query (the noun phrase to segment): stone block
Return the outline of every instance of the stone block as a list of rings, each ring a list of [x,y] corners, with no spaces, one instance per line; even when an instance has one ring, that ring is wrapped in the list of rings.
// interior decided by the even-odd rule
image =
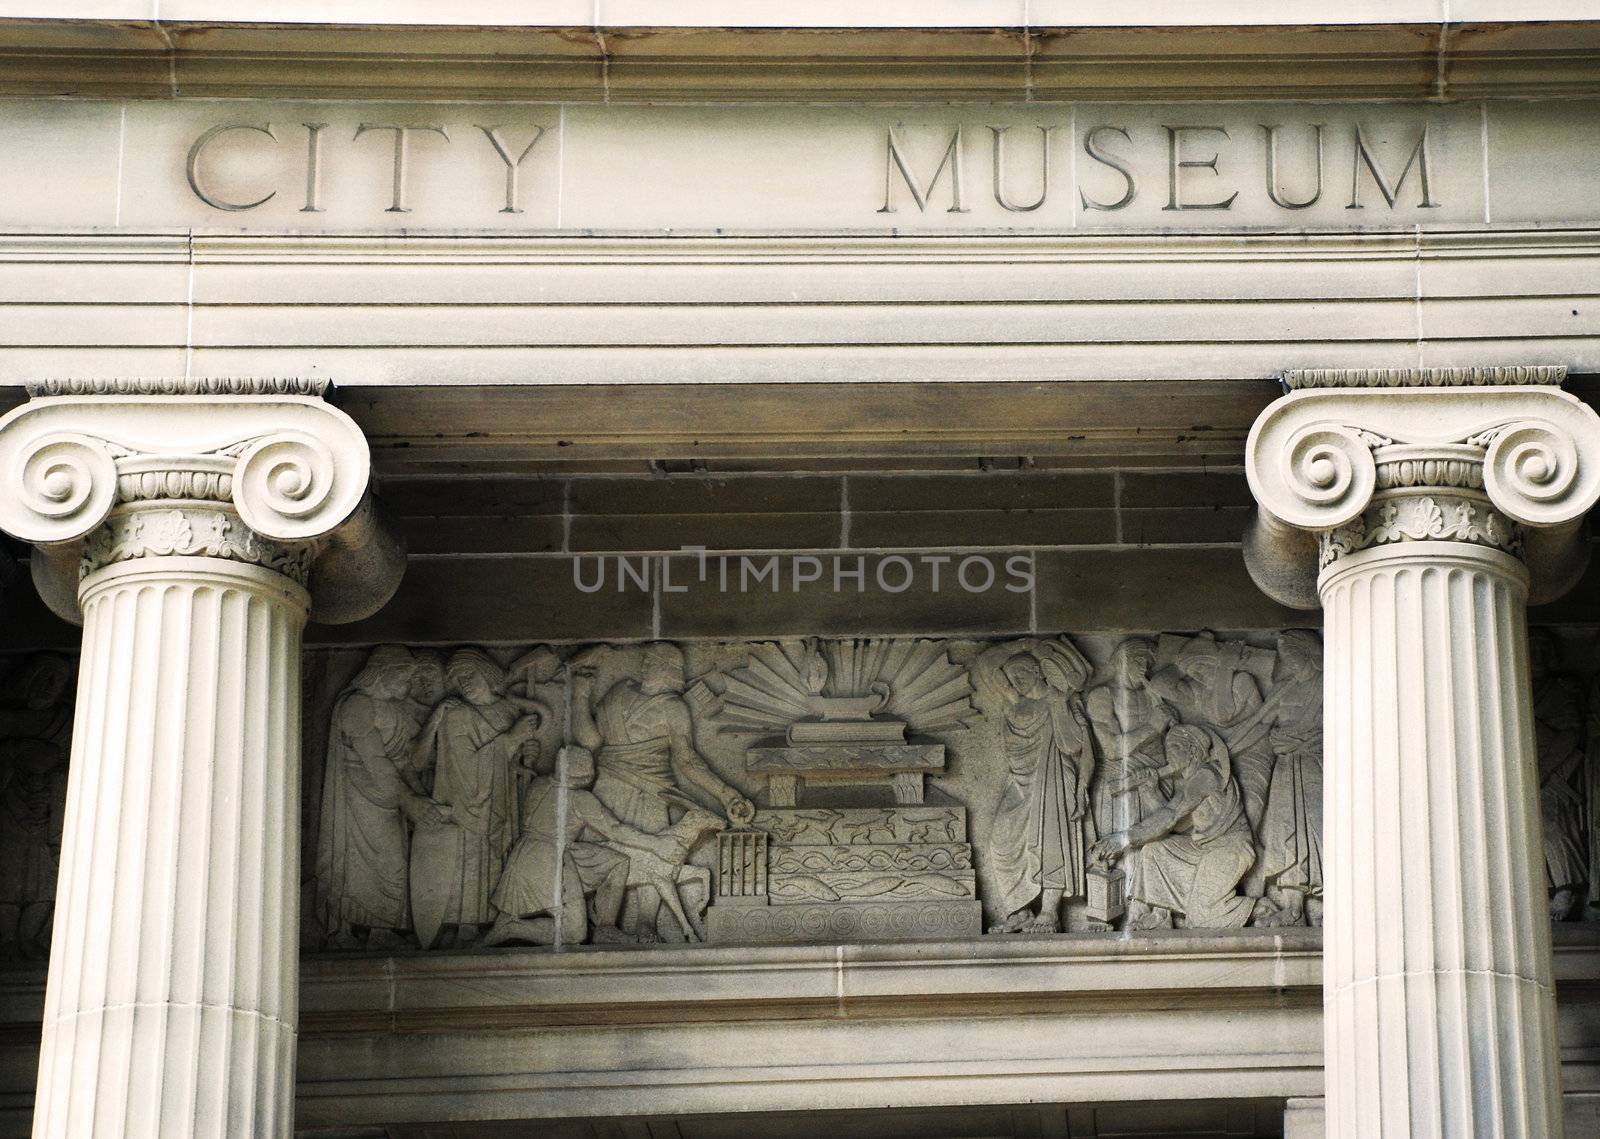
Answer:
[[[913,476],[854,475],[849,478],[850,546],[858,548],[1016,546],[1111,543],[1115,540],[1115,519],[1111,510],[1113,477],[1102,473],[997,471],[981,473]]]
[[[314,625],[307,628],[308,644],[403,642],[426,643],[562,641],[585,638],[634,639],[651,635],[653,600],[646,591],[606,589],[592,594],[580,593],[573,584],[572,565],[569,558],[532,556],[523,558],[465,557],[439,560],[413,559],[394,599],[374,616],[354,624],[330,628]]]
[[[675,637],[850,635],[865,630],[887,633],[996,633],[1024,631],[1030,626],[1030,600],[1027,593],[1008,590],[1007,559],[1027,556],[1017,550],[993,550],[984,554],[995,575],[990,587],[976,593],[963,588],[954,577],[965,554],[943,562],[937,589],[928,566],[914,550],[903,555],[839,553],[817,554],[821,579],[796,584],[791,571],[800,555],[777,554],[781,576],[776,588],[748,577],[741,582],[741,562],[738,556],[729,557],[727,589],[721,587],[718,559],[709,559],[707,580],[700,582],[694,555],[669,558],[674,586],[684,586],[686,591],[662,594],[660,634]],[[906,589],[894,593],[877,587],[880,568],[889,584],[898,588],[905,576],[905,564],[885,560],[897,556],[912,567],[912,579]],[[850,575],[859,565],[866,577],[860,589]],[[968,581],[983,585],[984,577],[974,568]],[[767,561],[767,554],[753,559],[759,569]],[[836,583],[834,572],[836,557],[842,573]]]
[[[1320,623],[1320,613],[1291,610],[1268,599],[1250,579],[1238,549],[1187,549],[1040,552],[1037,561],[1037,626],[1039,630],[1120,631],[1153,628],[1224,628],[1229,629],[1303,627]]]
[[[819,902],[761,907],[711,907],[707,913],[708,940],[716,943],[776,943],[796,941],[887,941],[978,937],[982,930],[982,905],[974,900],[946,900],[942,901],[854,902]]]
[[[1247,528],[1254,504],[1242,470],[1215,471],[1127,472],[1120,477],[1119,513],[1121,541],[1129,545],[1238,543]]]
[[[695,477],[643,479],[577,479],[572,484],[570,503],[572,517],[570,540],[572,550],[677,550],[685,546],[703,546],[709,549],[783,549],[832,547],[841,540],[841,481],[830,477],[785,476]]]

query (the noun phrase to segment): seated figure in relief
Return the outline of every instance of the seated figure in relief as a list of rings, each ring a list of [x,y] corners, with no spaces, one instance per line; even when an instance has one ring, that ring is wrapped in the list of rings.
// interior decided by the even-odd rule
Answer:
[[[1263,704],[1260,687],[1246,663],[1247,655],[1266,652],[1238,642],[1219,643],[1210,633],[1202,633],[1185,641],[1172,666],[1154,675],[1152,688],[1176,707],[1183,723],[1204,725],[1216,730],[1226,742],[1230,752],[1233,774],[1241,790],[1246,817],[1253,834],[1259,834],[1275,759],[1267,738],[1269,725],[1258,714]],[[1263,892],[1264,884],[1259,873],[1253,876],[1248,891],[1257,896]]]
[[[972,666],[981,691],[1005,707],[999,731],[1007,775],[990,829],[989,862],[999,892],[998,909],[1007,916],[990,932],[1058,932],[1063,928],[1062,901],[1086,895],[1086,841],[1094,835],[1089,792],[1095,769],[1095,744],[1081,692],[1093,669],[1078,650],[1064,639],[1000,643],[983,651]]]
[[[629,878],[630,856],[643,851],[670,863],[682,864],[690,851],[673,835],[654,836],[620,821],[590,790],[596,775],[593,754],[583,747],[566,747],[554,772],[535,775],[523,796],[521,832],[491,899],[499,914],[485,941],[490,946],[516,941],[545,945],[556,944],[559,909],[560,939],[569,944],[632,941],[618,926]],[[565,813],[560,810],[561,787],[566,789]],[[561,889],[557,898],[558,863]]]
[[[718,803],[731,821],[745,822],[754,816],[754,806],[711,768],[696,746],[694,718],[683,693],[687,685],[683,652],[670,642],[657,642],[644,647],[640,676],[619,678],[601,696],[595,697],[596,663],[606,650],[592,652],[573,662],[572,728],[575,742],[595,753],[597,766],[593,795],[621,821],[648,834],[660,834],[674,822],[669,809],[675,789],[694,790]],[[655,941],[689,935],[691,930],[671,928],[678,924],[670,912],[678,907],[668,903],[669,916],[660,915],[663,902],[655,886],[633,889],[623,927],[638,941]]]
[[[1130,928],[1145,929],[1169,925],[1176,914],[1188,928],[1240,928],[1249,922],[1256,904],[1237,890],[1256,857],[1238,786],[1231,773],[1228,747],[1217,733],[1191,724],[1171,728],[1165,740],[1169,765],[1163,775],[1172,779],[1175,792],[1163,807],[1129,828],[1096,841],[1090,852],[1093,859],[1105,864],[1133,850],[1130,869]]]
[[[331,948],[393,947],[412,926],[408,893],[409,821],[445,819],[443,809],[423,793],[420,774],[411,764],[412,745],[420,729],[421,701],[429,696],[431,665],[397,644],[374,648],[365,666],[334,703],[323,784],[316,864],[316,906]]]
[[[1530,634],[1530,668],[1533,686],[1533,705],[1549,907],[1552,920],[1560,921],[1574,915],[1587,894],[1588,858],[1585,847],[1585,802],[1582,794],[1584,709],[1582,688],[1574,678],[1559,671],[1561,649],[1552,634],[1539,629]]]

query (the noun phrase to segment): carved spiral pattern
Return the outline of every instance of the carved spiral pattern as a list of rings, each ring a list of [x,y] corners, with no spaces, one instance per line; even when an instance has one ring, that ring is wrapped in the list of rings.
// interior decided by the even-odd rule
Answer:
[[[22,525],[7,526],[20,537],[39,543],[78,539],[103,521],[116,499],[116,463],[104,447],[88,437],[66,432],[41,437],[17,457],[15,475],[19,504],[27,516]]]
[[[1369,446],[1354,430],[1337,426],[1315,425],[1295,433],[1284,453],[1281,470],[1284,485],[1297,501],[1296,517],[1284,516],[1284,521],[1308,528],[1332,528],[1358,516],[1371,498],[1376,483],[1376,466]]]
[[[1519,423],[1498,434],[1488,448],[1485,463],[1485,486],[1496,507],[1515,520],[1530,525],[1553,525],[1569,521],[1588,507],[1588,503],[1575,501],[1581,493],[1578,451],[1572,438],[1565,432],[1542,422]]]
[[[234,499],[242,517],[251,528],[269,537],[285,540],[311,538],[325,532],[344,519],[337,494],[335,457],[327,445],[309,434],[287,431],[255,442],[240,455],[234,474]]]

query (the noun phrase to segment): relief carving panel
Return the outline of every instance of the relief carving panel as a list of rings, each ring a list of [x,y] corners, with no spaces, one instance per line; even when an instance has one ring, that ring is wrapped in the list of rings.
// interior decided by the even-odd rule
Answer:
[[[500,945],[745,943],[1320,925],[1322,905],[1322,672],[1318,634],[1293,630],[1250,636],[1033,637],[994,641],[894,638],[437,650],[393,645],[312,653],[307,668],[303,946],[309,951],[436,951]],[[35,959],[48,952],[72,707],[72,661],[39,653],[0,666],[0,958]],[[1600,866],[1594,816],[1600,792],[1600,687],[1567,667],[1592,657],[1595,647],[1537,630],[1530,645],[1551,919],[1593,920]]]
[[[1036,637],[993,642],[882,638],[536,649],[520,656],[462,648],[446,659],[389,645],[376,650],[332,703],[315,887],[327,946],[632,943],[754,942],[850,936],[880,938],[1317,924],[1321,914],[1321,650],[1316,634],[1294,631],[1271,637],[1220,639],[1209,633],[1119,639]],[[370,710],[373,673],[391,669],[382,714]],[[359,714],[365,742],[352,753],[346,721]],[[353,821],[382,813],[382,827]]]

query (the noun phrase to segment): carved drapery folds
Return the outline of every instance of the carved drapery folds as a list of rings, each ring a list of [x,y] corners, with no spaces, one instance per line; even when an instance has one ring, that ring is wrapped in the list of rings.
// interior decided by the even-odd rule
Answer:
[[[1579,456],[1600,454],[1600,423],[1581,401],[1560,390],[1566,368],[1544,367],[1312,370],[1286,373],[1288,392],[1255,422],[1247,446],[1248,478],[1260,509],[1246,541],[1246,559],[1260,588],[1284,604],[1307,610],[1318,607],[1317,578],[1343,556],[1393,542],[1448,541],[1479,545],[1509,554],[1527,563],[1531,601],[1554,599],[1572,586],[1587,564],[1588,548],[1581,535],[1587,513],[1600,498],[1600,462]]]
[[[34,577],[43,598],[61,617],[79,622],[78,589],[81,579],[109,565],[148,556],[195,556],[247,563],[276,571],[310,591],[312,617],[329,622],[352,621],[375,611],[392,595],[403,569],[403,549],[377,522],[368,488],[370,465],[366,440],[354,422],[323,400],[327,382],[307,378],[46,380],[28,387],[32,399],[0,421],[0,464],[15,492],[0,501],[0,529],[35,544]]]

